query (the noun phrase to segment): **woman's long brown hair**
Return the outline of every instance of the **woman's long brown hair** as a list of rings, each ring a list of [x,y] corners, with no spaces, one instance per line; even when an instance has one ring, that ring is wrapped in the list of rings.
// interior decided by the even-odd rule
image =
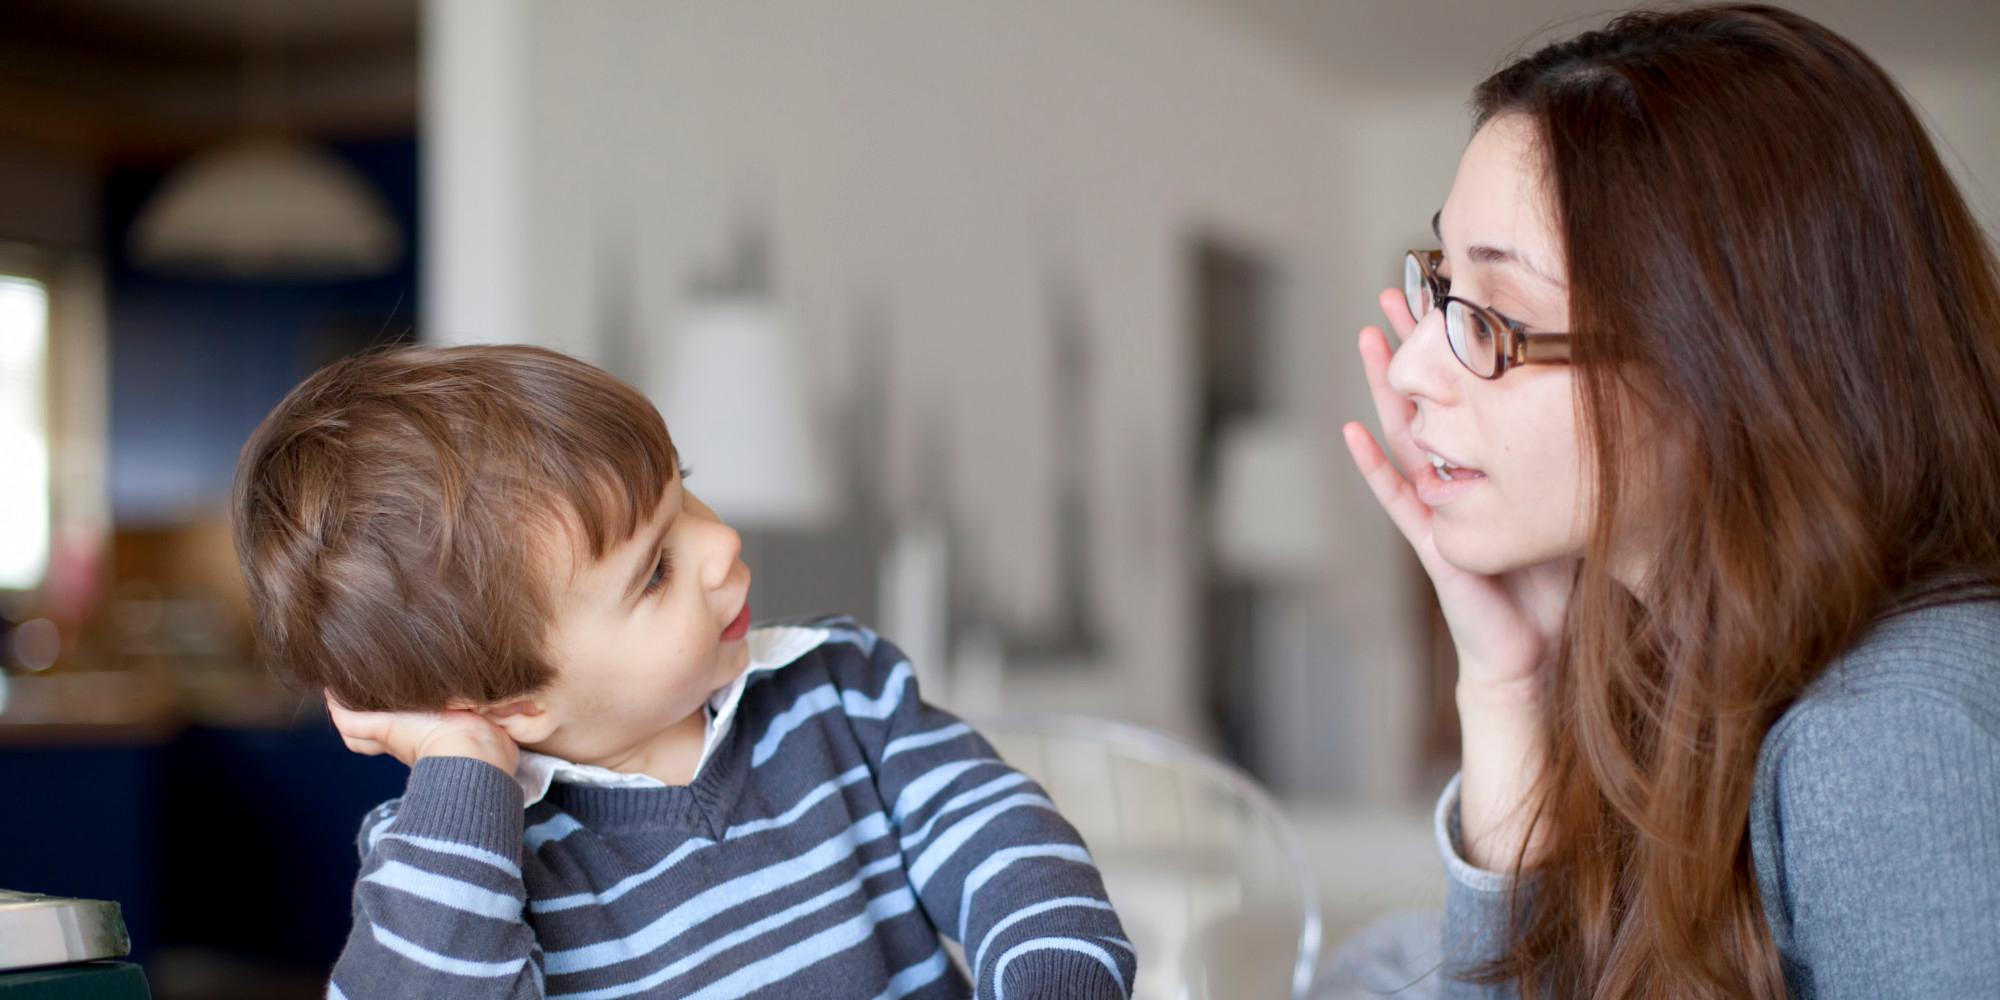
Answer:
[[[1473,102],[1477,121],[1522,114],[1539,130],[1546,181],[1567,252],[1579,404],[1595,461],[1595,524],[1548,689],[1550,761],[1533,805],[1541,851],[1515,913],[1511,949],[1482,973],[1538,997],[1783,997],[1786,988],[1752,869],[1746,825],[1761,742],[1779,715],[1880,616],[1907,605],[1965,599],[2000,582],[2000,292],[1994,254],[1907,100],[1879,66],[1847,41],[1804,17],[1764,6],[1723,6],[1632,14],[1518,61],[1480,85]],[[1646,582],[1637,598],[1610,574],[1633,525],[1645,525]]]

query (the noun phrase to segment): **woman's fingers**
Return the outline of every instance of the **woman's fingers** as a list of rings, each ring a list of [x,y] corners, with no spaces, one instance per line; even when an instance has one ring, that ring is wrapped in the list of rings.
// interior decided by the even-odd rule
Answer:
[[[1378,302],[1391,326],[1396,332],[1399,343],[1407,341],[1414,330],[1417,322],[1410,312],[1406,298],[1400,289],[1385,289],[1378,297]]]
[[[1385,428],[1406,428],[1414,408],[1407,398],[1394,391],[1387,383],[1387,370],[1393,356],[1385,334],[1377,327],[1370,326],[1361,330],[1357,346],[1372,399]]]
[[[1386,337],[1378,328],[1370,327],[1361,331],[1358,347],[1373,402],[1378,412],[1388,452],[1399,468],[1408,474],[1428,460],[1415,446],[1409,431],[1409,425],[1415,411],[1414,405],[1405,397],[1388,385],[1387,372],[1392,356]]]
[[[1379,503],[1406,539],[1421,555],[1427,547],[1425,543],[1430,529],[1431,512],[1416,495],[1414,489],[1389,461],[1374,439],[1362,425],[1350,422],[1343,427],[1343,436],[1355,463]]]

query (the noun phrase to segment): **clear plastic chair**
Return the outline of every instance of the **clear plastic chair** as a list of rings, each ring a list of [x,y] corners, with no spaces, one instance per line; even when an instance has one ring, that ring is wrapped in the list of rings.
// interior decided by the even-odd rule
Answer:
[[[1316,884],[1287,819],[1261,787],[1238,769],[1161,734],[1128,724],[1081,717],[1015,714],[970,719],[1009,762],[1039,782],[1082,835],[1105,878],[1109,894],[1140,956],[1136,996],[1142,1000],[1249,1000],[1308,996],[1319,954],[1321,926]]]

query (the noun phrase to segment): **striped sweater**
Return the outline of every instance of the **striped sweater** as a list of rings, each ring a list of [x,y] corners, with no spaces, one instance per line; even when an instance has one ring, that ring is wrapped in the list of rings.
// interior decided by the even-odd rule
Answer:
[[[746,676],[690,786],[620,787],[557,781],[535,802],[513,776],[468,757],[419,759],[403,797],[375,809],[363,823],[353,928],[328,987],[332,998],[612,997],[1128,998],[1136,959],[1081,840],[1036,784],[1004,763],[976,731],[919,698],[910,664],[893,645],[845,619],[827,619],[796,660]],[[939,935],[961,942],[972,983],[948,959]]]

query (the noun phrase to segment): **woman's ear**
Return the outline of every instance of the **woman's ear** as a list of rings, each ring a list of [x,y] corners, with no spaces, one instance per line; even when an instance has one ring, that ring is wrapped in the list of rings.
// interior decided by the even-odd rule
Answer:
[[[542,743],[552,736],[556,728],[555,718],[541,698],[532,695],[495,704],[470,709],[504,731],[515,743],[526,746]]]

